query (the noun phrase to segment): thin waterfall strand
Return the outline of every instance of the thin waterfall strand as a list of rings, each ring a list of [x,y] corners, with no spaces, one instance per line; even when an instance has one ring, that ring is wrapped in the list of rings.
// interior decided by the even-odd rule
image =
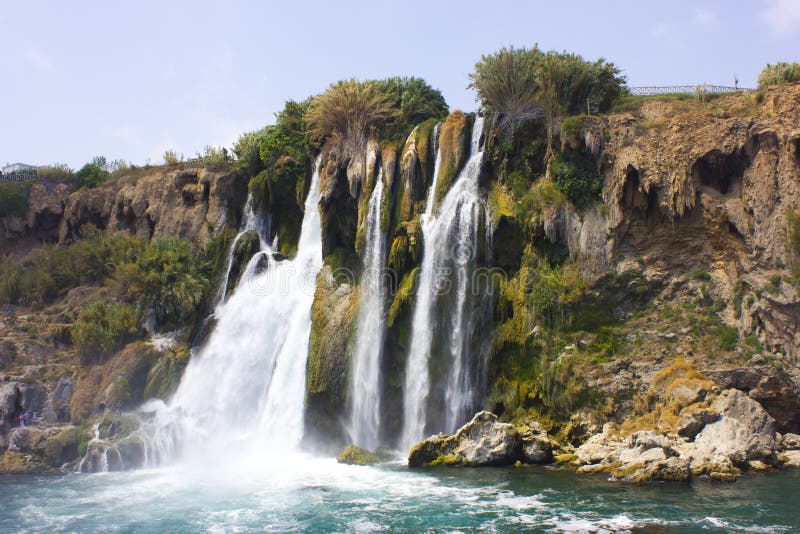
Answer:
[[[361,303],[359,311],[356,343],[350,385],[351,404],[350,419],[350,431],[352,441],[361,447],[372,450],[378,445],[380,433],[380,412],[382,387],[381,378],[381,363],[386,314],[384,277],[386,252],[385,233],[381,227],[381,211],[383,199],[382,169],[377,177],[368,205],[365,223],[366,227],[366,238],[362,262],[363,268],[361,278]]]

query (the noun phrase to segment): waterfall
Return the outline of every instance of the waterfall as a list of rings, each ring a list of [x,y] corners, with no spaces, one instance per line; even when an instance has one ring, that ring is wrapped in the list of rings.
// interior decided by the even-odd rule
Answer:
[[[384,267],[386,252],[385,233],[381,227],[381,211],[383,199],[382,169],[378,175],[369,200],[365,222],[366,227],[365,244],[363,252],[361,282],[361,301],[358,318],[356,344],[350,381],[351,408],[350,413],[350,430],[351,440],[359,446],[372,450],[378,446],[380,425],[381,381],[381,361],[384,336],[386,308],[385,304]]]
[[[268,246],[266,236],[269,235],[269,226],[268,219],[255,212],[253,208],[254,201],[251,192],[248,192],[246,203],[243,212],[243,218],[238,233],[232,241],[229,248],[224,279],[219,287],[217,295],[217,304],[223,302],[227,296],[229,281],[233,265],[234,257],[237,244],[245,233],[249,231],[254,230],[258,233],[260,241],[260,247],[263,252]]]
[[[481,117],[476,117],[472,132],[470,157],[436,211],[435,192],[439,177],[441,147],[437,151],[434,176],[425,211],[421,219],[424,242],[424,251],[418,282],[404,388],[404,426],[401,442],[406,449],[424,437],[427,426],[435,426],[437,430],[452,432],[469,416],[476,403],[482,363],[476,360],[471,347],[476,300],[472,279],[475,268],[481,222],[488,224],[487,204],[480,198],[478,181],[483,155],[481,144],[483,121]],[[437,383],[432,385],[430,367],[434,345],[440,347],[436,357],[443,360],[436,375]],[[436,403],[440,415],[434,422],[428,413],[428,406]]]
[[[267,261],[251,261],[240,283],[225,302],[219,303],[216,313],[218,321],[206,344],[190,362],[179,386],[168,405],[149,404],[153,413],[146,441],[147,457],[151,463],[159,463],[182,453],[194,453],[198,449],[226,455],[232,452],[294,449],[298,445],[303,433],[306,368],[311,322],[311,309],[316,286],[316,277],[322,266],[320,217],[317,207],[319,199],[319,162],[318,158],[307,198],[296,258],[289,260],[278,260],[267,243],[257,256],[263,255]]]

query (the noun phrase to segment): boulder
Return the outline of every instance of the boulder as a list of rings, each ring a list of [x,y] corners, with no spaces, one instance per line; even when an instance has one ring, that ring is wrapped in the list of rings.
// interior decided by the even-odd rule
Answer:
[[[779,459],[783,465],[783,467],[790,468],[800,468],[800,450],[793,450],[782,453],[779,457]]]
[[[52,467],[56,468],[73,461],[78,458],[78,449],[80,438],[80,428],[72,426],[60,429],[57,433],[44,440],[38,447],[46,463]]]
[[[752,460],[772,460],[775,450],[775,422],[760,404],[738,390],[726,390],[712,404],[711,411],[719,416],[718,420],[705,426],[701,432],[695,437],[693,450],[689,453],[693,459],[693,469],[699,463],[707,462],[717,456],[728,458],[733,464],[744,464]]]
[[[337,457],[337,462],[352,465],[358,465],[362,466],[375,464],[380,461],[379,457],[371,452],[360,448],[353,444],[350,444],[343,449]]]
[[[512,424],[499,422],[496,415],[490,412],[483,411],[476,414],[472,420],[463,426],[452,436],[441,434],[429,438],[412,447],[409,456],[409,467],[417,467],[443,464],[447,465],[472,466],[511,465],[523,459],[522,444],[522,437],[519,432]]]
[[[779,446],[779,450],[790,451],[800,450],[800,435],[791,433],[787,433],[782,436]]]

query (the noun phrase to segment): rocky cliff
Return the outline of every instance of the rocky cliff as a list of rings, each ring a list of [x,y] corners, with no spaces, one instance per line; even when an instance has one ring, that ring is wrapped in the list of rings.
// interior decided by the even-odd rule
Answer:
[[[533,123],[509,140],[488,120],[481,192],[491,210],[491,251],[479,251],[478,263],[491,272],[491,326],[474,334],[487,366],[479,404],[519,427],[536,420],[537,433],[548,432],[570,453],[612,421],[598,442],[615,451],[624,444],[650,451],[630,436],[643,431],[677,435],[685,418],[713,407],[741,392],[767,413],[771,434],[800,432],[798,254],[793,244],[792,225],[800,204],[800,86],[792,85],[760,93],[723,96],[708,101],[649,99],[616,113],[564,120],[557,152],[570,165],[545,161],[544,130]],[[383,180],[385,198],[380,217],[388,238],[387,263],[390,286],[383,358],[382,441],[394,445],[401,431],[403,387],[416,285],[424,245],[420,223],[432,182],[437,151],[441,154],[440,180],[432,198],[439,203],[464,163],[473,116],[454,111],[446,120],[421,122],[404,141],[371,141],[354,154],[331,144],[321,147],[321,212],[325,266],[317,280],[306,388],[308,435],[333,450],[346,443],[346,411],[367,201],[377,179]],[[39,183],[31,188],[28,215],[0,220],[7,244],[34,239],[64,243],[80,238],[84,225],[151,238],[179,235],[204,249],[237,221],[247,179],[232,171],[185,166],[138,172],[89,190],[73,192]],[[84,365],[75,359],[66,327],[88,298],[105,290],[87,283],[44,309],[21,309],[18,323],[0,328],[4,344],[0,371],[6,374],[3,420],[7,432],[27,405],[20,398],[23,384],[34,381],[45,399],[59,399],[58,422],[80,422],[98,411],[167,394],[186,364],[191,326],[184,326],[177,343],[147,345],[139,341],[118,351],[101,364]],[[292,253],[305,178],[280,195],[266,184],[264,207],[279,213],[280,250]],[[692,461],[672,442],[658,448],[668,458]],[[711,420],[698,425],[697,435],[712,436]],[[585,464],[619,470],[620,463],[595,461]],[[574,190],[587,184],[598,191],[576,197]]]

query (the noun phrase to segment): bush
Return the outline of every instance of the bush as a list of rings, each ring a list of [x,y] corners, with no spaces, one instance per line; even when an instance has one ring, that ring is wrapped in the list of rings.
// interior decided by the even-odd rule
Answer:
[[[787,213],[787,251],[790,260],[793,273],[795,277],[800,277],[800,212],[789,210]]]
[[[530,49],[502,49],[491,55],[483,56],[475,66],[475,72],[470,75],[472,88],[476,89],[482,106],[499,118],[499,125],[514,132],[521,122],[544,114],[547,123],[548,147],[560,116],[577,114],[585,110],[587,98],[597,102],[601,111],[608,110],[617,98],[623,94],[625,80],[619,68],[603,59],[591,62],[576,54],[552,51],[543,52],[536,46]]]
[[[550,169],[553,181],[558,188],[569,200],[576,209],[580,210],[584,209],[601,198],[603,180],[594,167],[592,163],[577,155],[566,156],[560,153],[552,162]]]
[[[735,349],[739,341],[739,331],[737,328],[723,325],[723,326],[714,327],[711,332],[711,335],[716,339],[720,349],[728,351]]]
[[[183,157],[179,157],[177,153],[173,150],[166,150],[163,155],[164,164],[168,166],[172,165],[176,165],[181,162],[182,158]]]
[[[200,267],[200,259],[191,248],[187,241],[175,238],[165,238],[152,240],[143,251],[139,254],[134,263],[125,264],[118,269],[116,276],[126,298],[140,302],[144,308],[153,309],[159,322],[173,325],[192,314],[202,303],[207,287],[208,281]]]
[[[110,175],[106,158],[102,156],[96,156],[91,162],[84,165],[75,175],[75,179],[79,188],[94,188],[106,181]]]
[[[142,314],[139,308],[121,302],[99,300],[90,303],[80,312],[71,332],[73,343],[84,363],[96,362],[104,359],[136,337],[141,331]]]
[[[39,178],[56,182],[69,183],[73,183],[75,178],[75,172],[65,164],[56,163],[51,165],[37,167],[36,174]]]
[[[710,274],[706,271],[702,270],[697,270],[692,273],[692,278],[696,280],[703,281],[710,281],[712,278]]]
[[[774,65],[769,64],[763,69],[759,75],[758,80],[759,87],[765,87],[773,85],[780,85],[800,81],[800,63],[794,62],[780,62]]]
[[[390,96],[392,102],[393,112],[391,117],[380,133],[381,138],[387,140],[405,140],[409,133],[414,127],[428,119],[441,119],[447,116],[449,109],[444,98],[439,90],[433,88],[422,79],[415,77],[393,77],[387,79],[370,82],[376,86],[378,90]]]
[[[24,217],[27,212],[28,206],[28,185],[24,183],[8,182],[4,182],[0,181],[0,217],[13,216]]]

